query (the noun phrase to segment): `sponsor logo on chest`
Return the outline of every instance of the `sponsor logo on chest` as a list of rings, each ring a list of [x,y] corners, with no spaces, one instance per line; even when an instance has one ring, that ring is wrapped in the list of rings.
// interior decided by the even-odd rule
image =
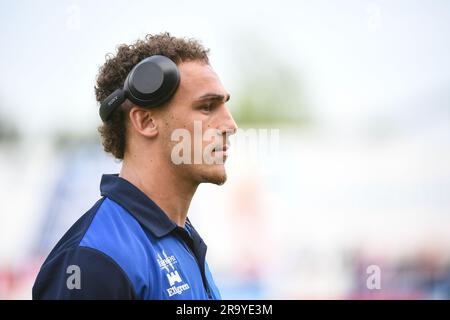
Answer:
[[[170,298],[171,297],[177,294],[181,294],[186,290],[190,289],[189,284],[184,282],[176,267],[178,263],[174,255],[168,256],[164,250],[162,250],[162,253],[158,253],[157,258],[158,263],[161,271],[164,271],[168,282],[168,287],[166,290]]]

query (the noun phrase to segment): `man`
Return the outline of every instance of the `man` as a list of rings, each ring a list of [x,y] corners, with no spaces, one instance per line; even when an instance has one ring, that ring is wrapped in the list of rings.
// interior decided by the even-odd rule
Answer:
[[[100,187],[102,198],[72,226],[54,248],[42,266],[33,288],[33,299],[221,299],[205,258],[207,247],[187,217],[190,202],[199,184],[205,182],[222,184],[227,180],[223,162],[227,158],[228,136],[238,129],[226,105],[229,95],[209,63],[208,52],[198,41],[176,38],[166,33],[157,35],[150,35],[132,45],[121,45],[115,57],[109,57],[98,73],[96,91],[97,100],[102,103],[100,113],[104,122],[99,129],[105,150],[123,161],[120,175],[103,175]],[[152,107],[143,106],[140,100],[132,97],[133,81],[142,81],[148,85],[152,81],[161,87],[168,77],[164,73],[160,77],[151,72],[141,77],[136,76],[138,66],[156,56],[174,65],[168,69],[179,78],[172,78],[173,92],[168,92],[164,102]],[[199,130],[204,133],[209,132],[208,138],[196,139]],[[202,158],[193,159],[200,153]]]

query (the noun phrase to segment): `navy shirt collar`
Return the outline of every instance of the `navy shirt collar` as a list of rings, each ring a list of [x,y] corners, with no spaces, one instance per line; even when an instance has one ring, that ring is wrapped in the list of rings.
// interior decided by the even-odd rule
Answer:
[[[140,190],[128,181],[118,176],[118,174],[104,174],[102,178],[100,186],[101,195],[107,197],[116,202],[123,207],[138,220],[138,222],[151,232],[157,237],[163,237],[178,227],[172,220],[170,220],[163,210]]]
[[[161,208],[139,189],[127,180],[120,177],[116,174],[104,174],[100,185],[101,195],[110,199],[116,202],[129,212],[142,226],[148,230],[155,236],[159,238],[174,232],[184,239],[193,252],[196,258],[201,271],[202,277],[205,287],[209,293],[209,288],[206,277],[205,270],[205,259],[207,247],[203,240],[192,225],[188,218],[186,222],[186,229],[180,227],[170,219]]]

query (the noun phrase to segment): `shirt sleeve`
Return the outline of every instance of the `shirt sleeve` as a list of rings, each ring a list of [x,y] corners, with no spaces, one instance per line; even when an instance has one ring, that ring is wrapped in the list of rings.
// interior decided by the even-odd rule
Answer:
[[[79,300],[83,299],[124,300],[137,299],[133,286],[125,272],[112,258],[98,250],[86,247],[76,247],[78,248],[66,250],[58,254],[50,260],[45,262],[40,271],[33,287],[32,294],[34,300],[50,300],[57,299],[70,300],[74,299]]]

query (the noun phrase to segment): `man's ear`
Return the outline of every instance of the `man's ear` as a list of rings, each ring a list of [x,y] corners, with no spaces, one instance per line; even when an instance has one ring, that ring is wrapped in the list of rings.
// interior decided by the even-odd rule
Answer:
[[[129,117],[131,125],[136,131],[145,136],[151,138],[156,137],[158,133],[158,127],[153,114],[151,110],[147,110],[139,107],[132,107],[129,113]]]

